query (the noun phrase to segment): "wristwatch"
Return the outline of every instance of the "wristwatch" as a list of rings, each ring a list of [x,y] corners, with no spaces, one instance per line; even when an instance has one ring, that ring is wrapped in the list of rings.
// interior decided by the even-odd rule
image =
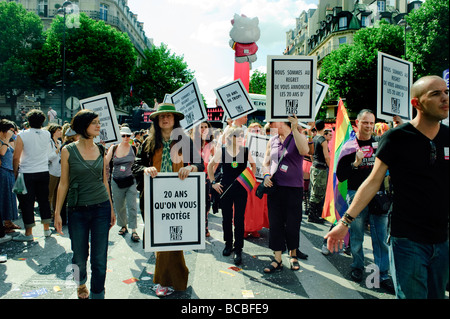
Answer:
[[[211,181],[211,185],[217,184],[216,183],[215,179],[214,181]]]

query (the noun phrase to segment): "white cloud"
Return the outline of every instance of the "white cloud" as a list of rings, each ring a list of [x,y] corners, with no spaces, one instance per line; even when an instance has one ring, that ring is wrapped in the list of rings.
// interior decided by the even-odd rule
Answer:
[[[139,21],[144,22],[144,29],[147,37],[154,39],[154,44],[158,45],[163,42],[177,55],[183,55],[190,69],[194,71],[199,87],[209,106],[214,106],[215,100],[214,89],[233,80],[234,74],[234,52],[229,46],[229,32],[232,26],[230,22],[235,13],[259,18],[262,38],[257,42],[259,49],[257,53],[258,59],[253,65],[253,70],[257,69],[266,73],[266,55],[281,55],[285,47],[286,31],[295,27],[295,18],[299,16],[302,11],[317,7],[318,0],[233,0],[224,1],[206,0],[169,0],[159,1],[137,0],[129,0],[128,5],[133,12],[137,14]]]

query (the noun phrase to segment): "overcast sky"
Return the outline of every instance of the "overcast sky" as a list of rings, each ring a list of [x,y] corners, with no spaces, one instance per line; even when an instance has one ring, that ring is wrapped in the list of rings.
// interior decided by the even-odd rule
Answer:
[[[266,72],[267,55],[281,55],[285,48],[286,31],[295,27],[295,18],[299,16],[302,11],[317,7],[318,0],[229,0],[225,1],[209,0],[128,0],[128,5],[132,12],[138,15],[138,21],[143,22],[145,32],[147,37],[152,39],[157,47],[162,43],[167,44],[171,52],[179,56],[183,56],[188,65],[190,70],[194,71],[201,92],[204,96],[209,107],[215,106],[215,96],[213,90],[234,80],[234,52],[229,46],[229,32],[232,26],[230,22],[235,13],[244,14],[250,18],[258,17],[261,37],[257,44],[259,48],[257,53],[258,59],[253,65],[253,70],[257,69]]]

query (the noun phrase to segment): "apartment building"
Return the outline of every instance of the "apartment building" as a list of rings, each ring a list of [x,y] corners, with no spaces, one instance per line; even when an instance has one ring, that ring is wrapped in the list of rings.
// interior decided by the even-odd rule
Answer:
[[[343,44],[353,44],[353,36],[359,29],[373,26],[377,21],[384,20],[396,25],[403,17],[411,11],[420,7],[422,1],[414,0],[319,0],[317,8],[307,11],[303,11],[296,20],[296,27],[286,32],[286,48],[284,52],[285,55],[306,55],[310,56],[314,55],[318,57],[318,66],[322,59]]]

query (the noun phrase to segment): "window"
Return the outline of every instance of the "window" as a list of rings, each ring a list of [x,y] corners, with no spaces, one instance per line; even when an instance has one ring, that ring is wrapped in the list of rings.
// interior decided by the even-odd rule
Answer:
[[[386,10],[386,1],[384,0],[377,0],[377,4],[378,12],[385,12]]]
[[[370,21],[369,16],[362,16],[361,19],[361,27],[366,27],[370,25]]]
[[[48,17],[48,1],[46,0],[39,0],[38,3],[38,15],[42,17]]]
[[[346,44],[346,37],[340,37],[339,40],[339,46],[343,44]]]
[[[339,30],[346,29],[347,27],[347,17],[343,17],[339,18]]]
[[[102,20],[107,21],[108,19],[108,6],[104,4],[100,4],[100,17],[98,17]]]

